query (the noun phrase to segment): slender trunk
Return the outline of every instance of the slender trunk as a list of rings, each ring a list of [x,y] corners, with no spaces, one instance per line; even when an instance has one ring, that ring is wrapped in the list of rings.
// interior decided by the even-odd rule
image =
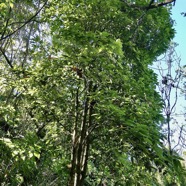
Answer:
[[[86,147],[87,143],[86,145],[86,140],[87,124],[87,120],[86,122],[87,118],[88,108],[88,104],[89,98],[87,97],[85,102],[82,122],[81,128],[81,132],[80,139],[78,146],[79,146],[78,149],[77,170],[76,169],[77,173],[77,186],[80,186],[80,184],[82,176],[82,167],[83,169],[82,161],[81,161],[84,155],[84,154]]]
[[[76,173],[76,169],[77,159],[76,161],[78,146],[78,121],[79,113],[78,115],[79,99],[78,101],[79,97],[79,92],[77,87],[75,102],[75,119],[73,132],[72,139],[72,144],[71,161],[71,165],[70,176],[70,180],[68,185],[71,186],[72,186],[76,185],[77,179]]]
[[[82,173],[81,177],[82,176],[80,181],[80,185],[82,186],[85,179],[86,178],[87,166],[89,154],[90,142],[90,135],[88,130],[87,129],[86,142],[86,148],[83,150],[85,150],[82,158],[82,163],[83,167],[82,169]],[[88,127],[89,129],[92,125],[92,116],[93,108],[92,101],[89,106],[88,119]]]
[[[92,117],[93,107],[92,103],[89,98],[90,93],[91,89],[92,83],[89,82],[89,85],[86,85],[86,80],[85,82],[85,87],[86,89],[84,95],[84,105],[82,117],[81,122],[81,127],[78,127],[79,122],[78,107],[78,93],[77,91],[76,98],[76,108],[74,129],[73,133],[72,142],[72,147],[71,162],[70,179],[68,185],[69,186],[83,186],[83,183],[86,177],[87,167],[88,158],[89,154],[90,142],[90,136],[89,129],[92,123]]]
[[[172,153],[171,140],[171,128],[170,124],[171,116],[171,105],[170,100],[171,90],[171,86],[170,86],[166,89],[168,89],[167,102],[166,118],[167,124],[168,133],[167,134],[168,148],[170,153]]]
[[[171,141],[171,132],[170,119],[170,115],[167,115],[167,124],[168,134],[167,135],[168,147],[170,154],[172,154],[172,150]]]

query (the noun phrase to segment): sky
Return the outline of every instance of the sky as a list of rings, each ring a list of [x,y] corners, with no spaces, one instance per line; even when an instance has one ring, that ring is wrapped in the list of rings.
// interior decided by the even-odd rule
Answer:
[[[178,43],[180,45],[177,48],[177,52],[181,57],[181,63],[182,65],[186,65],[186,32],[186,17],[183,17],[183,15],[181,15],[181,12],[186,12],[186,0],[176,0],[175,6],[173,6],[172,11],[172,17],[174,21],[175,19],[175,25],[174,27],[176,31],[176,35],[174,39],[174,41]]]
[[[186,17],[183,17],[183,15],[181,15],[181,12],[186,12],[186,0],[176,0],[175,6],[173,6],[172,11],[172,17],[174,21],[175,19],[175,25],[174,27],[176,31],[176,33],[175,37],[173,41],[179,44],[178,45],[176,48],[176,51],[178,55],[181,59],[181,66],[186,65],[186,29]],[[180,112],[184,111],[184,105],[186,108],[186,102],[185,97],[180,97],[177,107],[177,111]]]
[[[186,17],[183,17],[183,15],[181,15],[181,12],[186,12],[186,0],[176,0],[175,6],[172,7],[172,16],[171,16],[175,23],[174,28],[176,32],[175,37],[172,42],[176,42],[178,45],[176,48],[176,52],[178,56],[181,59],[180,64],[181,66],[186,65]],[[177,141],[179,138],[179,133],[178,126],[180,126],[184,124],[186,125],[186,121],[184,115],[185,112],[186,114],[186,100],[184,95],[182,94],[181,96],[179,89],[178,90],[178,100],[176,106],[176,111],[175,109],[171,116],[177,121],[171,119],[171,128],[172,130],[177,129],[175,133],[173,139],[176,141],[172,144],[173,148],[176,143],[177,145]],[[164,55],[160,56],[160,63],[155,62],[153,67],[157,67],[153,69],[158,75],[158,79],[160,87],[161,87],[162,80],[162,76],[160,76],[159,71],[160,70],[156,70],[160,68],[166,69],[168,67],[165,63],[165,57],[163,60]],[[175,99],[175,90],[177,89],[173,89],[171,93],[171,98],[170,103],[171,101],[171,107],[174,103]],[[163,70],[161,72],[163,76],[166,75],[167,71]],[[175,73],[173,71],[172,76],[174,80],[174,77]],[[176,65],[174,69],[177,69]],[[162,87],[164,87],[163,84]],[[159,90],[158,87],[157,90]],[[164,111],[163,114],[165,114]],[[159,64],[160,66],[157,65]]]
[[[176,51],[181,60],[181,66],[186,65],[186,26],[186,17],[183,17],[183,15],[181,15],[181,12],[186,12],[186,0],[176,0],[175,6],[173,6],[172,11],[172,17],[174,21],[175,19],[175,25],[174,27],[176,31],[176,32],[175,38],[172,40],[178,44],[177,48],[176,46]],[[182,114],[185,112],[186,108],[186,101],[185,96],[180,96],[176,107],[176,113],[178,114]],[[176,115],[176,120],[177,120],[179,124],[186,124],[186,122],[184,116],[185,115],[178,115],[177,117]]]

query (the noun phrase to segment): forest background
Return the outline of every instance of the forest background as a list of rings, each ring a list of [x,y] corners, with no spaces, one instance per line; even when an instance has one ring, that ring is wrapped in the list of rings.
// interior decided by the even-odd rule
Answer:
[[[175,34],[174,21],[171,17],[171,13],[175,0],[164,1],[142,0],[65,0],[61,1],[55,0],[3,0],[0,4],[0,85],[0,185],[53,185],[84,186],[145,185],[186,185],[185,180],[186,175],[184,161],[180,156],[179,149],[184,149],[185,131],[184,125],[177,125],[172,117],[178,99],[172,102],[172,93],[178,95],[181,89],[184,95],[185,88],[184,84],[185,70],[184,65],[179,64],[181,58],[177,55],[173,38]],[[160,61],[160,77],[151,68],[155,61]],[[165,65],[169,71],[162,71]],[[160,60],[160,56],[166,56]]]

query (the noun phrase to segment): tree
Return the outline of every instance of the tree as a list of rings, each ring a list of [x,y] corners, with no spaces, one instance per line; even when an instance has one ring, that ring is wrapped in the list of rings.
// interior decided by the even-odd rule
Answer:
[[[5,12],[7,16],[11,18],[11,23],[6,16],[5,22],[4,33],[0,40],[3,45],[1,69],[1,85],[2,89],[1,98],[2,135],[1,146],[7,158],[1,160],[5,165],[11,158],[10,170],[7,176],[7,168],[3,166],[2,184],[57,184],[73,186],[106,184],[111,185],[123,185],[146,184],[147,180],[152,183],[159,183],[154,175],[157,169],[167,167],[170,175],[175,169],[166,163],[172,163],[171,155],[167,151],[162,142],[163,138],[160,127],[162,102],[159,95],[155,90],[157,79],[155,73],[147,67],[161,54],[167,49],[170,41],[174,35],[169,9],[162,5],[158,8],[142,9],[134,7],[125,1],[113,0],[102,1],[96,0],[85,1],[77,0],[65,0],[61,2],[53,0],[51,1],[36,1],[14,2],[12,10],[14,12],[20,7],[22,11],[18,14]],[[13,43],[21,44],[19,38],[24,38],[23,44],[19,45],[17,56],[10,58],[16,53],[13,48]],[[148,7],[150,2],[136,1],[137,6]],[[23,16],[28,9],[34,10],[29,13],[23,22]],[[135,177],[131,178],[128,172],[135,173]],[[147,175],[151,175],[152,179],[147,179]],[[139,181],[138,177],[145,177]],[[173,159],[177,161],[177,155]],[[4,43],[11,41],[8,45]]]
[[[158,68],[154,68],[159,71],[160,81],[159,85],[158,85],[161,96],[164,103],[163,112],[164,116],[164,120],[162,123],[162,132],[167,136],[164,142],[165,146],[167,147],[170,154],[182,154],[182,150],[184,149],[184,124],[180,122],[179,121],[176,116],[180,116],[180,113],[177,113],[177,105],[179,97],[180,91],[182,91],[181,84],[181,80],[182,72],[180,64],[180,58],[177,54],[176,52],[176,48],[177,44],[175,43],[171,43],[169,48],[166,52],[164,56],[159,59],[156,63],[157,67]]]

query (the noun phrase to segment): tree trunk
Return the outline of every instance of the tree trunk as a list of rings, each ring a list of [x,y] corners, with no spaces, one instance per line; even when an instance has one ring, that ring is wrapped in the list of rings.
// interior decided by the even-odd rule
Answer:
[[[72,144],[71,165],[70,176],[68,186],[83,186],[83,183],[86,177],[87,167],[88,158],[89,154],[90,140],[89,141],[90,137],[89,129],[92,124],[92,120],[91,116],[92,116],[93,107],[92,103],[89,98],[91,88],[92,84],[91,85],[90,81],[88,86],[87,87],[85,83],[85,88],[87,88],[87,90],[84,94],[84,105],[83,112],[81,120],[81,127],[77,127],[80,126],[79,117],[78,102],[79,104],[78,97],[78,91],[77,89],[76,98],[76,105],[74,129],[73,128]]]

